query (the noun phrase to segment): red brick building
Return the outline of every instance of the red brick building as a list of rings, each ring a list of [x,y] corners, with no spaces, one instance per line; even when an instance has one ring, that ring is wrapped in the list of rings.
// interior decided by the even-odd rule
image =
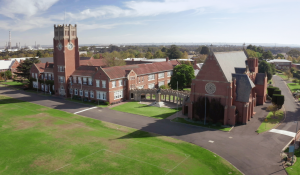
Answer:
[[[206,98],[210,100],[215,99],[220,100],[220,102],[224,107],[224,116],[218,121],[225,125],[246,124],[252,118],[254,114],[253,110],[255,106],[263,104],[266,100],[267,76],[263,73],[258,73],[258,59],[248,58],[247,57],[244,51],[236,51],[232,52],[211,52],[208,56],[195,79],[192,81],[190,98],[183,108],[183,113],[188,113],[188,118],[199,118],[194,110],[200,106],[194,106],[199,97]],[[207,120],[210,120],[209,115]]]
[[[31,71],[31,76],[34,78],[50,80],[54,80],[54,86],[49,87],[49,84],[45,84],[41,83],[37,86],[37,82],[33,82],[33,87],[37,87],[44,91],[54,90],[56,96],[57,95],[68,97],[75,96],[80,96],[89,100],[96,100],[107,101],[112,103],[132,98],[129,89],[142,88],[157,88],[162,85],[167,85],[171,78],[173,67],[180,63],[175,60],[169,61],[167,58],[165,62],[160,62],[148,64],[141,64],[110,67],[106,67],[103,59],[81,58],[80,59],[78,49],[77,26],[68,25],[58,26],[54,25],[54,40],[53,38],[54,51],[53,57],[54,63],[39,63],[32,66]]]

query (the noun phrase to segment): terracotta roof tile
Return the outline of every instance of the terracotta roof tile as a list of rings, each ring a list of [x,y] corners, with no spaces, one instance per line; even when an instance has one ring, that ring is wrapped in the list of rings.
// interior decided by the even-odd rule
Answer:
[[[164,62],[158,62],[147,64],[139,64],[131,65],[119,66],[103,68],[103,69],[110,78],[113,79],[119,78],[126,77],[130,70],[132,70],[139,75],[147,74],[164,71],[173,70],[173,67],[180,63],[179,62],[175,60],[170,60],[172,61]]]
[[[38,69],[40,73],[44,72],[46,63],[37,63],[35,64]]]
[[[80,60],[80,65],[91,66],[98,66],[105,67],[106,65],[105,60],[101,59],[90,59],[88,60]]]
[[[96,68],[99,69],[99,66],[85,66],[83,65],[79,67],[71,74],[74,76],[78,75],[83,76],[92,76],[97,72]]]

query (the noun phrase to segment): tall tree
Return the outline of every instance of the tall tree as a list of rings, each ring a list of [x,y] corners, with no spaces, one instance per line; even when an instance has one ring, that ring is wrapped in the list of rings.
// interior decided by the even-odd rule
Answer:
[[[163,52],[167,52],[167,48],[165,47],[164,47],[160,50]]]
[[[147,52],[145,55],[146,58],[148,59],[152,59],[153,57],[152,53],[151,52]]]
[[[42,58],[42,53],[39,51],[38,50],[36,56],[40,58]]]
[[[207,46],[203,46],[200,52],[200,54],[208,54],[209,52],[209,48]]]
[[[258,72],[261,73],[265,73],[266,71],[267,75],[268,80],[270,80],[272,79],[273,71],[272,66],[264,60],[260,62],[258,68]]]
[[[156,51],[153,57],[156,58],[164,58],[164,54],[161,50],[157,50],[159,51]]]
[[[120,53],[116,51],[111,52],[113,53],[104,52],[102,56],[104,57],[105,62],[108,67],[118,66],[122,66],[126,64],[124,60],[120,58]]]
[[[299,57],[300,55],[300,51],[296,50],[297,49],[292,49],[286,53],[288,54],[288,55],[292,57]]]
[[[182,53],[176,45],[171,45],[170,49],[168,49],[167,54],[170,60],[171,59],[172,60],[173,59],[177,59],[181,58],[182,54]]]
[[[267,60],[268,59],[273,59],[273,55],[271,51],[266,51],[265,53],[264,51],[262,55],[263,59]]]
[[[184,59],[188,59],[188,53],[185,51],[182,55],[183,60]]]
[[[170,83],[168,85],[173,89],[177,89],[177,81],[178,83],[178,88],[179,90],[183,90],[183,88],[190,85],[192,81],[195,77],[194,72],[194,70],[192,66],[189,66],[185,64],[181,64],[183,65],[178,65],[173,68],[173,74],[171,78]]]
[[[25,78],[28,78],[29,80],[30,76],[30,70],[33,64],[38,63],[41,61],[37,58],[29,58],[31,59],[26,59],[21,63],[18,65],[17,70],[18,73],[15,73]]]
[[[285,58],[283,54],[278,53],[276,57],[279,59],[284,59]]]

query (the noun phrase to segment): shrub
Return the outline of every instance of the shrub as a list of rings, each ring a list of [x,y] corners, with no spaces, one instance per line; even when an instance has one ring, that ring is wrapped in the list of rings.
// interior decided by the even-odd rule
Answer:
[[[277,94],[281,95],[281,90],[277,89],[273,92],[273,95]]]
[[[298,83],[298,80],[297,79],[293,79],[292,82],[294,83]]]
[[[109,104],[109,102],[105,102],[104,104],[108,106]]]
[[[221,127],[222,125],[219,121],[217,124],[216,122],[216,126]]]
[[[271,98],[272,97],[275,90],[279,90],[279,88],[277,87],[271,87],[271,86],[267,88],[268,92],[268,94]]]
[[[288,166],[291,166],[291,163],[288,162],[284,165]]]
[[[160,88],[162,89],[166,89],[166,86],[165,85],[161,85]]]

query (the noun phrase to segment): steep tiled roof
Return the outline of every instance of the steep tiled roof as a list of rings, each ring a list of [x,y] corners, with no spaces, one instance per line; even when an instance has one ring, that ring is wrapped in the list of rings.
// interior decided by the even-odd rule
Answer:
[[[252,88],[256,87],[255,86],[254,84],[246,74],[232,74],[232,78],[233,76],[236,80],[236,88],[237,88],[236,92],[237,98],[236,96],[236,101],[245,102],[249,102],[249,98],[251,93]]]
[[[247,58],[244,52],[245,51],[233,51],[231,52],[215,52],[213,53],[215,56],[226,78],[229,82],[233,79],[232,78],[231,74],[236,72],[235,68],[245,68],[246,66],[246,62]]]
[[[40,73],[44,72],[46,63],[37,63],[35,64],[38,69]]]
[[[137,64],[133,65],[119,66],[103,68],[103,69],[110,78],[113,79],[126,77],[130,70],[132,70],[139,75],[148,74],[152,73],[165,71],[169,70],[173,70],[173,67],[180,63],[179,62],[175,60],[170,60],[172,61],[164,62],[159,62],[147,64]]]
[[[99,66],[85,66],[83,65],[79,67],[71,74],[75,76],[77,75],[84,76],[92,76],[97,72],[96,68],[99,69]]]
[[[47,67],[45,68],[44,72],[53,72],[54,63],[49,63]]]
[[[105,60],[101,59],[90,59],[88,60],[80,60],[80,65],[91,66],[98,66],[105,67],[106,65]]]
[[[256,75],[255,84],[262,85],[264,85],[265,79],[265,75],[266,77],[265,73],[257,73]]]

